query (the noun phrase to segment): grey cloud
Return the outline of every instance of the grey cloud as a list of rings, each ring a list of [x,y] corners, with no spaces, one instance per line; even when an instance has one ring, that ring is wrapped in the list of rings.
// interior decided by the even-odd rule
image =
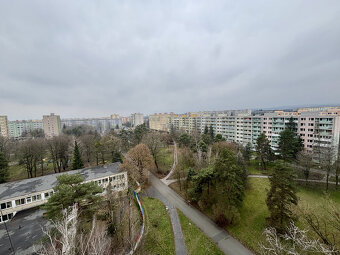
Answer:
[[[8,114],[10,119],[40,118],[44,113],[55,112],[65,117],[103,116],[115,112],[123,114],[140,111],[145,113],[162,112],[184,112],[189,111],[308,104],[339,104],[340,56],[340,4],[337,0],[286,1],[146,1],[43,1],[39,0],[26,1],[18,0],[0,2],[0,114]]]

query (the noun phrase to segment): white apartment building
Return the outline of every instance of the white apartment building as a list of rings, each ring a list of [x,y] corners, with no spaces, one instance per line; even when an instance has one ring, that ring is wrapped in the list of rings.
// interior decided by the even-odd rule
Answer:
[[[144,124],[144,115],[141,113],[135,113],[131,115],[130,118],[131,125],[132,127],[136,127],[136,126]]]

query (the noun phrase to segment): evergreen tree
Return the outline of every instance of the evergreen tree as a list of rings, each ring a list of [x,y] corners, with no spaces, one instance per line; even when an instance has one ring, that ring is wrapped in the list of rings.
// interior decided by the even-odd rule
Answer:
[[[196,174],[195,170],[191,167],[188,169],[187,177],[187,181],[191,181]]]
[[[90,219],[91,219],[94,212],[102,198],[102,197],[95,194],[102,192],[102,188],[93,182],[83,183],[83,177],[78,174],[64,174],[57,177],[58,184],[54,188],[55,193],[49,198],[47,203],[43,206],[46,211],[47,218],[55,220],[55,219],[59,219],[62,215],[62,210],[77,203],[81,212]]]
[[[8,176],[8,162],[6,158],[4,153],[0,151],[0,183],[4,183],[7,180]]]
[[[212,141],[214,138],[214,131],[212,125],[210,125],[209,130],[209,134]]]
[[[261,135],[259,135],[257,139],[256,150],[257,153],[260,158],[263,168],[266,169],[266,163],[272,159],[273,153],[269,141],[264,133],[261,133]]]
[[[72,170],[80,169],[84,167],[84,166],[81,156],[77,142],[75,141],[74,153],[73,154]]]
[[[209,132],[208,126],[206,125],[205,124],[204,133],[204,134],[208,134]]]
[[[252,144],[248,143],[247,144],[242,151],[243,158],[246,163],[248,164],[250,160],[252,151],[251,145]]]
[[[214,165],[214,174],[216,182],[216,190],[222,193],[223,200],[226,201],[225,206],[227,222],[230,224],[233,224],[238,216],[237,217],[239,207],[241,206],[243,200],[246,182],[247,177],[244,170],[241,165],[239,165],[235,156],[231,151],[227,149],[223,149],[221,152]]]
[[[179,139],[179,143],[180,147],[185,146],[185,147],[189,147],[191,142],[190,136],[186,133],[182,133],[184,134],[180,135],[178,141]]]
[[[278,146],[279,146],[278,150],[283,160],[291,161],[297,158],[297,154],[302,150],[303,146],[302,140],[296,134],[296,125],[292,117],[286,127],[286,129],[280,133]]]
[[[286,163],[279,161],[275,166],[273,174],[270,178],[270,189],[267,195],[266,203],[270,212],[270,216],[268,220],[271,226],[276,228],[278,231],[283,232],[285,229],[288,223],[295,219],[294,215],[292,211],[292,205],[297,205],[298,201],[296,194],[296,189],[294,183],[294,175],[292,174],[292,170],[288,167]]]
[[[214,139],[215,142],[227,141],[226,140],[221,134],[216,134],[215,138]]]

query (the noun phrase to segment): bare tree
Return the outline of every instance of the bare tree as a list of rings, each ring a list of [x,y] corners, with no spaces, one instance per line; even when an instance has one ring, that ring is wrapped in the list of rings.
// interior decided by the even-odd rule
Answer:
[[[71,142],[68,136],[64,135],[59,135],[61,136],[56,136],[51,139],[47,141],[48,148],[53,164],[53,166],[55,173],[59,172],[63,169],[64,171],[68,167],[69,159],[69,154],[70,144]]]
[[[298,163],[302,168],[303,166],[303,171],[306,182],[306,185],[308,180],[310,174],[310,170],[312,166],[312,162],[313,156],[312,158],[312,153],[311,153],[307,151],[300,151],[297,156]]]
[[[121,164],[121,168],[128,172],[129,178],[133,179],[133,184],[136,180],[137,181],[141,184],[146,183],[148,178],[147,177],[147,172],[148,170],[152,170],[153,167],[154,169],[154,160],[152,156],[148,147],[144,144],[138,144],[133,148],[129,150],[125,156],[125,161],[124,159],[122,166]]]
[[[337,253],[337,250],[333,247],[329,247],[318,240],[314,240],[307,237],[307,231],[299,229],[292,221],[287,229],[285,234],[281,235],[277,233],[275,228],[271,227],[265,229],[263,233],[266,241],[265,244],[261,244],[261,254],[268,255],[284,255],[289,254],[293,255],[316,254],[321,254],[332,255]]]
[[[157,172],[159,170],[158,161],[161,149],[164,147],[163,136],[158,132],[153,131],[155,132],[150,132],[146,134],[143,138],[143,141],[148,147],[152,156],[153,156]]]
[[[329,185],[329,177],[333,169],[334,169],[335,153],[334,147],[330,146],[326,146],[321,149],[320,159],[319,157],[319,162],[321,166],[325,171],[326,169],[326,191],[328,191]]]
[[[52,221],[52,224],[56,229],[60,235],[59,239],[52,235],[50,231],[46,230],[43,230],[50,242],[48,246],[43,246],[41,250],[36,251],[37,254],[44,255],[60,255],[58,254],[67,255],[71,255],[75,254],[75,250],[77,246],[76,243],[77,226],[78,220],[78,210],[77,203],[68,209],[64,209],[62,219],[59,221]]]
[[[86,134],[80,137],[80,142],[82,150],[82,151],[85,155],[85,158],[88,163],[90,163],[93,156],[95,152],[95,136],[92,134]]]

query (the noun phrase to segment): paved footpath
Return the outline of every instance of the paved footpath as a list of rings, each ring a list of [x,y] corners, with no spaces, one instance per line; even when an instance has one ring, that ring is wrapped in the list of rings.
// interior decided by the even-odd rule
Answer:
[[[198,210],[188,205],[179,195],[160,180],[152,174],[150,172],[150,179],[153,188],[157,191],[172,205],[180,210],[198,227],[209,237],[214,241],[225,254],[232,255],[249,255],[254,254],[244,246],[237,240],[228,234],[226,231],[219,227],[205,215]]]
[[[173,204],[172,204],[166,199],[152,186],[148,188],[147,193],[148,196],[156,198],[163,202],[164,205],[168,207],[168,213],[170,217],[171,222],[174,234],[175,246],[176,255],[186,255],[187,253],[185,242],[184,240],[182,231],[181,226],[176,208]]]

